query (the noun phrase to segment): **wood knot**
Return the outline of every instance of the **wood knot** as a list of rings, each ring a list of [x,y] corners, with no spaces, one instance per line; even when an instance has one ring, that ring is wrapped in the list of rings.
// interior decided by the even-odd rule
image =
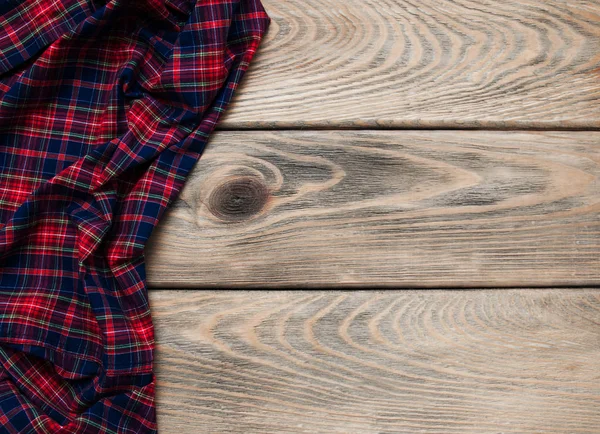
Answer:
[[[217,186],[210,195],[207,205],[211,213],[220,219],[225,221],[234,222],[242,221],[253,216],[261,211],[269,199],[269,190],[262,181],[254,177],[245,177],[229,180]]]

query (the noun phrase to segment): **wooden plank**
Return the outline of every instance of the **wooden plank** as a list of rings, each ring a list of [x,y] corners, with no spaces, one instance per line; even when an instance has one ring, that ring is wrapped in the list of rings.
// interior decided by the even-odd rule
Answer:
[[[600,285],[600,132],[354,131],[288,131],[270,132],[249,131],[217,133],[176,202],[150,240],[147,257],[149,283],[155,287],[321,287],[325,286],[458,287]]]
[[[600,291],[594,290],[423,291],[343,292],[150,291],[157,342],[157,406],[159,429],[166,433],[395,433],[598,433],[600,414]]]
[[[272,24],[232,106],[219,126],[223,128],[290,127],[305,126],[322,127],[479,128],[600,128],[600,2],[585,0],[443,0],[285,0],[262,0],[272,19]]]

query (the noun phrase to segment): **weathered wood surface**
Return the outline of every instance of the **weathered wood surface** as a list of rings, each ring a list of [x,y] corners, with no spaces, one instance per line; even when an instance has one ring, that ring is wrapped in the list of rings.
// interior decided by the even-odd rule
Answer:
[[[226,132],[216,134],[179,198],[152,237],[147,254],[149,284],[155,287],[330,287],[334,286],[453,287],[600,285],[600,132],[352,131],[332,131]]]
[[[349,0],[262,0],[272,19],[272,24],[235,100],[219,128],[264,127],[326,127],[489,128],[600,128],[600,2],[587,0],[421,0],[417,1]]]
[[[150,291],[150,298],[157,335],[158,420],[160,432],[186,434],[209,433],[500,433],[598,433],[600,418],[600,290],[525,290],[487,291],[427,291],[342,292]]]

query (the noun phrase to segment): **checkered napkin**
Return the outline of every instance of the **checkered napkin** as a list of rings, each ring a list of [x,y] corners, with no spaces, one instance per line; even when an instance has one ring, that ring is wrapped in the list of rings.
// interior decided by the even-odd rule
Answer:
[[[259,0],[1,0],[0,5],[0,428],[1,433],[156,433],[153,362],[154,337],[146,286],[144,246],[168,205],[173,202],[235,91],[270,21]]]

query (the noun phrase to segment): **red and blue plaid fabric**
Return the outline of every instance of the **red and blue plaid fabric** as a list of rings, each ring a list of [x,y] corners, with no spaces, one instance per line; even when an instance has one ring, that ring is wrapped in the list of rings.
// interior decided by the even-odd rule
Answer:
[[[144,246],[168,205],[173,202],[235,91],[270,21],[259,0],[0,0],[0,424],[2,433],[156,433],[153,362],[154,337],[146,286]]]

